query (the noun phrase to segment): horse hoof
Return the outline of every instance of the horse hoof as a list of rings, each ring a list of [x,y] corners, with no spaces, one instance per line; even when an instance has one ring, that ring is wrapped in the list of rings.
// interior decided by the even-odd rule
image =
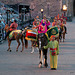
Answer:
[[[42,64],[39,64],[39,68],[42,68]]]
[[[21,50],[20,52],[22,52]]]
[[[7,51],[9,51],[8,49]]]
[[[32,55],[34,52],[31,52]]]
[[[12,51],[11,49],[10,52]]]
[[[47,68],[48,66],[48,64],[44,64],[44,67]]]
[[[18,50],[15,51],[18,52]]]

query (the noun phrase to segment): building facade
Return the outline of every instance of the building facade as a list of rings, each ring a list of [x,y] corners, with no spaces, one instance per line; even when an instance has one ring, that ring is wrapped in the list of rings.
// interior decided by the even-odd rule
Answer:
[[[64,5],[64,3],[67,7],[67,15],[70,16],[75,16],[75,0],[62,0],[62,5]]]
[[[63,13],[62,8],[64,4],[67,6],[66,16],[75,16],[75,0],[0,0],[2,3],[9,4],[14,4],[21,3],[30,5],[30,8],[34,10],[32,11],[31,12],[31,16],[34,17],[38,15],[41,16],[41,9],[43,9],[43,14],[47,16],[48,17],[56,16],[56,15],[60,14],[61,15]]]

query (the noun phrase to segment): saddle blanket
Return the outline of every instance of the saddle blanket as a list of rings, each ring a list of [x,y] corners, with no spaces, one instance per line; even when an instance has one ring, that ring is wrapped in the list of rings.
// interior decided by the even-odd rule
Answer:
[[[25,39],[28,40],[37,41],[37,37],[38,33],[35,31],[27,29],[29,30],[26,31],[26,35]]]
[[[13,36],[12,34],[17,33],[18,35],[23,31],[19,30],[13,30],[9,35],[10,40]]]

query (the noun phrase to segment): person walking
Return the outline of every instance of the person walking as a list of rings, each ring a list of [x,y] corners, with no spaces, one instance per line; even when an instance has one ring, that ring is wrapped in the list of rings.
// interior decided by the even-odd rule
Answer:
[[[58,57],[59,51],[59,46],[58,41],[55,40],[55,36],[53,35],[52,34],[50,42],[46,45],[48,46],[44,46],[44,49],[50,48],[50,64],[51,70],[56,70],[57,68]]]

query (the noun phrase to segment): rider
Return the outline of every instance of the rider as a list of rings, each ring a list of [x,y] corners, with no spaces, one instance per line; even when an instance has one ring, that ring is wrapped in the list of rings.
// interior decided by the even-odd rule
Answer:
[[[10,26],[10,28],[5,37],[6,40],[7,36],[9,36],[10,32],[17,29],[18,25],[16,22],[16,20],[14,20],[14,21]]]
[[[33,23],[33,27],[35,27],[37,25],[37,21],[35,17]]]
[[[54,22],[52,22],[52,26],[55,26],[57,24],[57,20],[54,19]]]
[[[49,20],[47,19],[45,15],[44,15],[42,20],[41,23],[44,27],[45,24],[48,30],[50,28],[48,27],[50,24]],[[43,24],[43,22],[44,22],[44,23]]]

